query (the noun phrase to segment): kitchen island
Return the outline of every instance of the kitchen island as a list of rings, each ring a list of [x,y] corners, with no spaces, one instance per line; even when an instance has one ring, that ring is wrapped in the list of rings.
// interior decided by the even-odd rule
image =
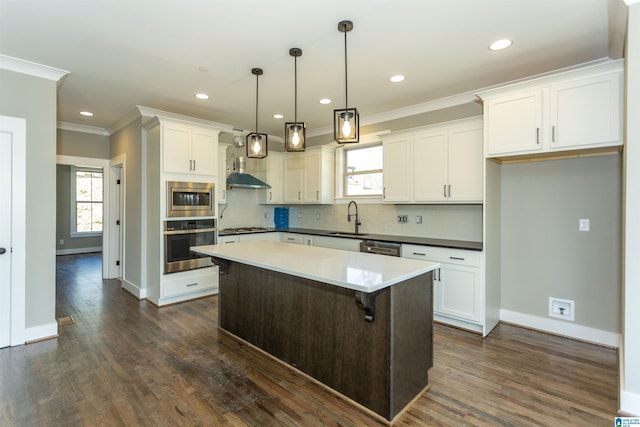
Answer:
[[[269,241],[254,241],[233,244],[195,247],[191,249],[211,256],[215,264],[220,265],[219,328],[245,341],[302,372],[361,406],[378,419],[390,422],[415,398],[428,388],[428,371],[433,362],[432,325],[432,271],[440,265],[431,262]]]

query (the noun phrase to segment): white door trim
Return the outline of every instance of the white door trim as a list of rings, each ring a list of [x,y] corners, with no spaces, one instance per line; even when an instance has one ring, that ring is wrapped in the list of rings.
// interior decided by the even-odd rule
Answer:
[[[110,180],[103,178],[103,223],[102,246],[102,275],[103,279],[108,278],[108,267],[110,264],[109,237],[112,224],[111,212],[109,207],[110,189]],[[87,166],[91,167],[102,168],[103,172],[103,177],[108,177],[110,172],[110,159],[105,159],[93,158],[62,155],[56,155],[56,164],[66,165]]]
[[[126,210],[125,208],[126,178],[125,174],[126,168],[126,154],[123,153],[115,157],[110,160],[109,179],[111,183],[115,183],[115,168],[120,168],[120,177],[122,184],[118,192],[111,188],[110,197],[119,197],[118,201],[114,200],[110,200],[112,225],[115,219],[120,219],[120,226],[114,231],[118,233],[118,238],[111,239],[114,243],[117,242],[119,248],[111,247],[111,252],[108,278],[121,278],[125,277],[125,245],[124,245],[126,221],[125,214]],[[113,267],[118,259],[115,258],[119,258],[120,262],[119,275]],[[113,208],[118,207],[118,212]],[[113,233],[113,229],[109,230]]]
[[[24,345],[26,330],[26,301],[25,297],[26,291],[26,179],[26,119],[4,116],[0,116],[0,130],[12,133],[12,214],[11,267],[11,309],[10,346]]]

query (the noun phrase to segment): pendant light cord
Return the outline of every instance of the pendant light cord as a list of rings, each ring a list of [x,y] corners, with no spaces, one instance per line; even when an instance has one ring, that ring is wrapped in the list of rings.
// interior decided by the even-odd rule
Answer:
[[[344,31],[345,47],[344,51],[345,59],[345,110],[349,109],[348,108],[348,88],[347,67],[347,26],[348,25],[344,24]]]
[[[255,132],[257,135],[258,131],[258,92],[259,86],[258,88],[259,80],[259,76],[260,75],[256,74],[256,117]]]
[[[297,128],[297,56],[294,56],[294,120],[296,128]]]

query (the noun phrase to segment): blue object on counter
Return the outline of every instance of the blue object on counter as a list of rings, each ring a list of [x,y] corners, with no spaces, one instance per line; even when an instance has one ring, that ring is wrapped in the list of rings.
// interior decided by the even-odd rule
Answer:
[[[274,207],[274,224],[277,229],[289,229],[289,207]]]

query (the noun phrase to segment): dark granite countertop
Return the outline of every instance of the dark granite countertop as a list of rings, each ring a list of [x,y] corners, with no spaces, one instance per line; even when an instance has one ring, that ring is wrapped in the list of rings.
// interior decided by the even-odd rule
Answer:
[[[373,240],[386,242],[412,244],[439,247],[480,251],[484,250],[482,242],[443,239],[424,238],[420,237],[408,236],[373,234],[364,233],[356,235],[352,233],[326,230],[299,228],[277,229],[273,227],[268,229],[257,229],[253,231],[231,232],[233,231],[221,231],[218,235],[224,236],[240,234],[255,233],[277,232],[278,231],[291,233],[344,238],[348,238],[364,240]]]

